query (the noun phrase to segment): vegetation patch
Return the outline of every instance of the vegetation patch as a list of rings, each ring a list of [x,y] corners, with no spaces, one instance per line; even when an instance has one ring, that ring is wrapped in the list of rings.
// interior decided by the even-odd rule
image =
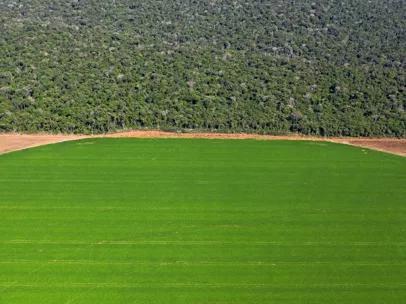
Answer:
[[[170,130],[194,130],[238,132],[272,133],[276,134],[292,132],[325,136],[406,136],[405,83],[406,16],[403,1],[368,1],[306,0],[296,1],[274,0],[230,0],[168,1],[146,0],[80,0],[60,1],[38,0],[0,0],[0,131],[38,131],[72,133],[101,133],[125,129],[150,128]]]

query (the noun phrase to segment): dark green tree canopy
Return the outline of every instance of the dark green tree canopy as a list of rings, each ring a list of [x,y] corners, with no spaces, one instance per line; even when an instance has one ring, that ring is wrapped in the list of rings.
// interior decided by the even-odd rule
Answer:
[[[0,0],[0,131],[99,133],[130,128],[156,128],[176,130],[190,129],[235,132],[283,133],[292,132],[320,135],[372,136],[406,136],[405,89],[406,12],[403,1],[267,0],[96,0],[53,1],[49,0]]]

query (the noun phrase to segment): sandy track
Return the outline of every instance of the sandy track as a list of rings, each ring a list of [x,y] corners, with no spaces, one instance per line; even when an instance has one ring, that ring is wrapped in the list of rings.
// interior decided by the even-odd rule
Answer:
[[[334,138],[329,141],[345,144],[366,148],[398,155],[406,157],[406,139],[389,139],[385,138],[373,139],[356,139],[352,138],[342,139],[338,138],[334,139]]]
[[[140,130],[136,131],[130,131],[91,136],[92,135],[62,135],[40,134],[29,135],[25,134],[0,134],[0,153],[5,153],[9,152],[47,144],[79,139],[86,138],[97,138],[101,137],[116,138],[199,138],[222,139],[245,139],[268,140],[297,140],[320,141],[332,142],[353,145],[399,155],[406,156],[406,139],[386,138],[358,138],[320,137],[297,135],[278,136],[238,133],[239,134],[219,133],[182,133],[159,131],[145,131]]]
[[[0,154],[24,149],[43,145],[78,139],[84,138],[87,136],[73,135],[61,135],[39,134],[4,134],[0,134]]]

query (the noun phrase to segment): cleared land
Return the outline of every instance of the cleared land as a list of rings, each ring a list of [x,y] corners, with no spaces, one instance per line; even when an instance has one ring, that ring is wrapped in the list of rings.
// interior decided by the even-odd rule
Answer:
[[[402,157],[326,142],[235,140],[171,139],[99,139],[91,138],[0,155],[0,303],[245,303],[403,303],[406,296],[406,207],[405,203],[406,161]]]
[[[8,134],[0,134],[0,154],[24,149],[29,148],[60,142],[72,140],[75,140],[86,137],[85,136],[69,135],[62,135],[40,134],[15,134],[12,133]]]
[[[41,134],[27,135],[29,134],[0,134],[0,154],[4,153],[38,146],[53,143],[86,138],[97,138],[101,137],[116,138],[196,138],[219,139],[246,139],[269,140],[294,140],[311,141],[332,142],[352,145],[394,154],[402,156],[406,156],[406,139],[386,138],[356,138],[334,137],[322,137],[300,136],[291,135],[289,136],[279,136],[237,133],[178,133],[152,130],[150,131],[132,131],[113,133],[102,135],[93,136],[85,135],[63,135]]]

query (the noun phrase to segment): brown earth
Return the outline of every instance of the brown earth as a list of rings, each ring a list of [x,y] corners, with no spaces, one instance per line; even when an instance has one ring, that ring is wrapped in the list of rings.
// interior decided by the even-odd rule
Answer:
[[[60,142],[71,140],[75,140],[86,137],[85,136],[73,135],[61,135],[39,134],[30,135],[26,134],[16,134],[12,133],[2,134],[0,132],[0,154],[24,149],[43,145]]]
[[[375,139],[356,139],[350,138],[352,139],[343,139],[331,140],[340,143],[348,144],[361,147],[372,149],[379,151],[386,152],[399,155],[405,157],[406,157],[406,139],[389,139],[385,138]]]
[[[223,139],[245,139],[268,140],[298,140],[323,141],[347,144],[372,149],[399,155],[406,156],[406,139],[386,138],[360,138],[330,137],[332,138],[297,135],[292,135],[278,136],[238,133],[240,134],[218,133],[181,133],[152,130],[146,131],[142,130],[130,131],[91,136],[92,135],[61,135],[39,134],[30,135],[24,134],[0,134],[0,154],[4,153],[28,148],[48,144],[71,140],[75,140],[85,138],[106,137],[113,138],[200,138]]]

